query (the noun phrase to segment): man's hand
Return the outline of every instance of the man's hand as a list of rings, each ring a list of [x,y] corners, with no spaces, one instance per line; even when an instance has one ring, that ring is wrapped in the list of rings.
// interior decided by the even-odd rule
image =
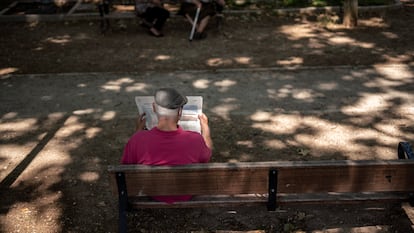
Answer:
[[[136,121],[136,131],[146,130],[145,129],[146,123],[146,119],[145,114],[144,112],[143,114],[139,115]]]
[[[198,117],[200,121],[201,131],[201,133],[204,139],[207,146],[211,149],[213,149],[213,143],[210,134],[210,129],[208,123],[208,119],[207,117],[204,113],[198,116]]]
[[[200,121],[201,131],[204,131],[208,130],[209,131],[208,119],[206,115],[203,112],[202,114],[198,115],[198,117]]]

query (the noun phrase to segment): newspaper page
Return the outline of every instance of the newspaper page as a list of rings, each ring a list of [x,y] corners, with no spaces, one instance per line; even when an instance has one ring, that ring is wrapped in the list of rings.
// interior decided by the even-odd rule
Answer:
[[[203,96],[187,96],[188,101],[186,105],[184,105],[182,115],[180,120],[178,123],[184,130],[188,130],[197,132],[201,134],[200,122],[198,118],[198,115],[202,114]],[[141,114],[146,113],[146,128],[151,129],[157,125],[158,120],[156,115],[153,110],[153,106],[154,98],[153,96],[136,96],[135,101],[140,115]]]

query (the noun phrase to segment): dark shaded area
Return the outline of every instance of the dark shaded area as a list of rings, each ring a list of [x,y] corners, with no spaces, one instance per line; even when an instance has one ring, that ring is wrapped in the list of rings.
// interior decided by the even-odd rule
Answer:
[[[68,12],[75,4],[75,2],[68,2],[64,4],[59,6],[57,5],[52,1],[43,1],[39,2],[23,2],[17,3],[17,5],[13,7],[4,14],[9,15],[41,14],[63,14]]]
[[[278,17],[264,14],[231,15],[225,16],[221,30],[217,30],[212,19],[206,40],[189,43],[187,39],[191,28],[182,17],[173,17],[166,25],[163,38],[154,38],[149,36],[145,29],[139,26],[138,19],[111,20],[111,30],[104,35],[100,34],[99,21],[89,20],[41,23],[19,23],[5,22],[0,25],[0,30],[5,32],[0,39],[1,46],[0,69],[11,69],[15,73],[109,72],[164,71],[233,68],[284,67],[300,66],[339,65],[363,65],[401,63],[409,63],[413,61],[413,49],[411,44],[414,39],[409,26],[413,24],[414,7],[412,3],[407,3],[404,9],[389,11],[374,12],[361,17],[360,27],[350,30],[331,25],[335,20],[335,15]],[[289,26],[300,27],[295,31],[288,31]],[[338,42],[334,38],[342,38]]]
[[[298,17],[278,18],[268,15],[231,16],[226,18],[223,31],[211,30],[207,40],[189,44],[187,38],[189,25],[177,18],[168,23],[167,37],[157,40],[148,36],[137,24],[136,20],[114,21],[112,32],[104,36],[99,33],[97,21],[80,21],[41,23],[1,23],[0,30],[4,32],[0,38],[0,69],[3,73],[0,77],[1,125],[35,119],[32,130],[24,134],[15,134],[17,129],[2,130],[1,144],[21,146],[34,143],[34,149],[29,152],[27,160],[15,165],[16,173],[11,172],[2,183],[8,186],[14,181],[19,181],[12,187],[2,190],[1,215],[10,214],[17,204],[38,202],[53,194],[59,197],[39,207],[38,218],[42,217],[49,204],[58,206],[62,213],[59,221],[61,232],[116,232],[116,200],[108,190],[106,165],[118,163],[124,143],[132,132],[134,110],[133,95],[150,95],[153,89],[167,82],[148,80],[151,71],[162,73],[172,86],[203,95],[206,101],[206,112],[210,116],[216,149],[213,161],[221,162],[234,160],[245,161],[333,159],[348,158],[339,148],[330,148],[320,155],[298,155],[298,149],[305,146],[296,139],[297,135],[311,136],[319,134],[318,126],[302,122],[286,134],[277,134],[252,126],[260,121],[250,118],[256,112],[314,117],[322,121],[338,123],[354,128],[369,128],[380,134],[388,134],[377,125],[403,117],[396,113],[406,100],[397,96],[387,99],[388,107],[368,116],[341,112],[315,113],[331,107],[336,109],[355,104],[366,95],[384,95],[391,91],[411,92],[414,84],[412,78],[397,81],[368,69],[360,74],[358,69],[345,72],[341,69],[333,70],[329,77],[341,74],[340,78],[320,80],[318,70],[321,66],[342,65],[352,66],[396,63],[413,64],[413,3],[408,4],[398,12],[377,13],[366,18],[372,22],[354,30],[337,29],[318,25],[318,17]],[[410,232],[409,221],[398,205],[381,205],[371,206],[317,206],[284,208],[275,213],[266,213],[265,208],[228,210],[148,210],[129,217],[135,232],[179,232],[183,229],[212,231],[220,229],[243,230],[262,229],[272,232],[282,232],[286,229],[316,229],[378,225],[392,225],[388,232]],[[56,144],[67,146],[70,157],[62,169],[57,165],[47,164],[34,170],[33,180],[17,180],[26,166],[48,146],[52,138]],[[297,70],[276,72],[264,71],[251,77],[238,77],[218,72],[210,77],[199,73],[176,75],[167,72],[181,70],[214,70],[224,68],[256,68],[269,67],[290,68],[294,66],[320,67],[305,76],[299,76]],[[373,137],[357,138],[354,143],[362,147],[380,146],[395,149]],[[68,83],[58,73],[95,72],[82,79]],[[396,125],[402,133],[401,138],[410,142],[414,129],[411,125]],[[296,36],[287,27],[301,24],[312,37]],[[235,105],[226,118],[213,111],[217,107]],[[383,88],[369,83],[377,78],[394,83],[392,87]],[[54,138],[59,129],[72,127],[76,129],[64,138]],[[294,96],[295,90],[309,90],[311,97],[299,99]],[[20,74],[47,73],[56,75],[35,77],[7,75],[14,72]],[[270,147],[265,141],[274,139],[287,146],[280,148]],[[346,37],[357,42],[334,43],[329,39]],[[57,121],[46,117],[61,112],[65,117]],[[243,105],[248,101],[254,108],[243,113]],[[198,81],[207,83],[204,89],[193,85]],[[100,72],[123,72],[118,75],[106,76]],[[84,179],[89,174],[98,174],[96,179]],[[334,84],[335,88],[322,88],[325,84]],[[49,186],[45,185],[52,179],[57,179]],[[105,119],[106,113],[114,116]],[[30,96],[22,95],[30,90]],[[2,164],[8,159],[0,158]],[[258,93],[251,90],[263,90]]]

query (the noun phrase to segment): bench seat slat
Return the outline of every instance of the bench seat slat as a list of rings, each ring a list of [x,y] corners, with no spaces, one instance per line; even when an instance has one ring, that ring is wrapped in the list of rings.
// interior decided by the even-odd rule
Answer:
[[[210,196],[201,195],[193,197],[191,201],[177,202],[169,204],[152,200],[149,198],[142,197],[136,198],[130,198],[130,204],[135,208],[184,208],[207,207],[218,207],[255,205],[262,204],[264,205],[267,201],[267,196],[261,195],[218,195]]]
[[[159,166],[137,165],[128,165],[124,164],[116,165],[112,165],[108,166],[108,171],[111,172],[121,171],[132,172],[153,172],[157,173],[163,170],[167,171],[172,169],[172,168],[176,171],[197,170],[202,169],[210,170],[221,169],[231,170],[232,169],[242,169],[251,168],[255,169],[260,168],[267,168],[272,167],[281,168],[302,167],[300,168],[313,167],[324,167],[328,166],[332,167],[353,166],[381,165],[410,164],[414,163],[412,160],[401,160],[335,160],[301,161],[280,161],[258,162],[249,162],[227,163],[208,163],[194,164],[175,166]]]
[[[194,195],[224,195],[257,193],[268,194],[268,172],[270,168],[278,169],[277,188],[277,193],[310,193],[333,192],[358,192],[407,191],[414,191],[414,185],[410,178],[414,176],[414,160],[390,160],[388,161],[324,161],[270,162],[245,163],[235,164],[228,163],[214,164],[195,164],[180,166],[163,166],[155,167],[139,165],[123,165],[110,167],[108,172],[113,173],[118,171],[126,174],[126,181],[128,189],[128,196],[177,195],[189,194]],[[111,180],[116,195],[116,186],[115,179]]]
[[[375,193],[369,192],[363,193],[324,193],[302,194],[282,194],[278,195],[277,201],[279,205],[288,204],[314,204],[318,203],[333,204],[337,204],[367,202],[398,202],[407,201],[410,197],[407,193],[391,192],[377,192]],[[130,203],[134,209],[157,208],[190,208],[201,207],[199,208],[208,207],[227,207],[246,206],[261,205],[265,206],[267,203],[267,195],[225,195],[207,196],[201,195],[199,196],[195,196],[192,200],[183,202],[178,202],[171,204],[155,201],[145,197],[140,197],[130,198]]]

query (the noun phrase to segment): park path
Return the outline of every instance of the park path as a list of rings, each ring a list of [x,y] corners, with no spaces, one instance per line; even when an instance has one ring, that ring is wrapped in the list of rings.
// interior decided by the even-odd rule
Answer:
[[[137,110],[134,101],[134,95],[151,95],[157,87],[174,87],[189,95],[202,95],[204,99],[204,110],[210,119],[215,144],[214,161],[240,161],[298,159],[344,159],[395,159],[397,142],[414,140],[414,66],[401,65],[354,67],[347,66],[280,69],[235,69],[231,70],[124,73],[86,73],[10,75],[0,77],[0,159],[1,165],[0,178],[2,187],[9,192],[8,198],[1,201],[2,211],[0,218],[4,229],[14,229],[20,224],[29,223],[32,232],[59,232],[63,226],[59,223],[65,215],[73,215],[66,225],[91,224],[89,229],[100,227],[87,222],[88,212],[78,206],[90,205],[107,210],[112,208],[107,188],[105,169],[107,165],[118,162],[123,145],[131,134]],[[97,221],[116,221],[112,214],[103,211],[98,213]],[[298,152],[296,156],[283,157],[292,148]],[[88,195],[99,193],[104,197],[91,200]],[[71,204],[62,209],[62,203]],[[31,197],[25,196],[30,191]]]

